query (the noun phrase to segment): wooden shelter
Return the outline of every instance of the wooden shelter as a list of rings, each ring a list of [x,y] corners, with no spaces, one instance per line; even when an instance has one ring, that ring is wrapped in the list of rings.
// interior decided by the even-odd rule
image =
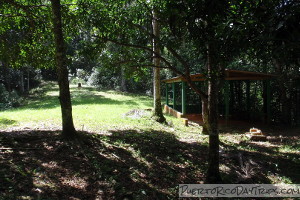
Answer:
[[[264,81],[266,93],[266,112],[267,120],[270,120],[271,112],[271,95],[270,80],[276,77],[276,75],[246,71],[234,70],[225,69],[225,75],[224,80],[225,78],[224,91],[225,111],[224,115],[226,120],[228,119],[229,115],[230,108],[229,101],[229,95],[230,91],[229,86],[230,81],[246,81],[246,92],[247,110],[251,111],[250,110],[250,88],[251,80],[255,80]],[[176,83],[181,83],[181,103],[180,114],[182,118],[187,114],[186,93],[186,86],[187,88],[186,80],[181,76],[176,77],[164,80],[163,81],[166,85],[166,103],[167,109],[179,110],[176,104],[176,99],[175,101],[176,95],[177,85]],[[190,75],[192,82],[198,82],[205,81],[206,79],[205,74],[196,74]],[[170,92],[172,97],[171,100],[173,103],[171,108],[169,101],[169,96]],[[173,86],[171,87],[171,92],[169,89],[169,85]],[[178,116],[178,114],[175,115]]]

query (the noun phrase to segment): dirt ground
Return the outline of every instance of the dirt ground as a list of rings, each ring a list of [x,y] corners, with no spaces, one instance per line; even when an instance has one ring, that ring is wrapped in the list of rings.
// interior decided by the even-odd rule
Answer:
[[[82,132],[79,138],[71,141],[62,139],[59,130],[13,130],[0,131],[0,200],[14,199],[68,199],[72,200],[79,199],[123,199],[178,199],[178,183],[204,183],[208,156],[207,142],[188,141],[184,141],[176,137],[173,133],[153,130],[146,131],[128,130],[113,130],[107,135],[102,135],[86,132]],[[260,128],[264,131],[267,130],[271,140],[267,142],[254,142],[246,140],[242,132],[249,129],[249,123],[243,127],[239,123],[238,130],[235,126],[226,126],[221,134],[220,165],[221,174],[225,183],[300,183],[299,167],[300,159],[299,136],[293,136],[299,129],[291,130],[277,129],[273,126],[268,129]],[[207,136],[202,137],[207,141]]]
[[[299,136],[300,134],[300,127],[294,128],[288,128],[283,126],[268,124],[262,123],[264,122],[251,122],[243,120],[231,120],[231,119],[227,121],[226,120],[221,118],[219,121],[219,124],[220,132],[226,133],[228,132],[232,133],[233,132],[243,133],[249,131],[249,129],[254,127],[259,129],[263,131],[263,133],[269,136]],[[194,122],[201,125],[203,124],[203,121],[201,115],[197,114],[190,114],[186,117],[190,120],[188,121]]]

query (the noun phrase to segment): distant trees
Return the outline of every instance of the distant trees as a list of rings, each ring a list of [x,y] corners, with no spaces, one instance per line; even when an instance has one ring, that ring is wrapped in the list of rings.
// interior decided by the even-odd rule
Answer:
[[[62,112],[63,133],[67,138],[76,134],[72,118],[72,110],[68,79],[68,66],[71,73],[76,73],[78,69],[86,70],[94,84],[120,85],[123,90],[130,90],[130,79],[143,82],[142,89],[150,87],[149,76],[152,69],[154,69],[154,106],[155,114],[161,122],[165,120],[161,111],[159,76],[161,71],[174,75],[182,76],[191,88],[201,99],[204,124],[203,131],[209,134],[209,162],[207,180],[213,183],[220,182],[219,163],[218,96],[224,82],[224,71],[227,66],[236,66],[237,60],[245,60],[249,63],[255,62],[267,67],[260,67],[257,71],[277,72],[280,76],[277,83],[279,104],[282,121],[286,118],[289,124],[292,107],[287,104],[290,98],[292,84],[285,83],[290,79],[297,78],[299,74],[299,2],[295,0],[280,1],[276,0],[259,1],[251,2],[239,0],[230,1],[202,0],[197,1],[189,0],[183,1],[163,0],[141,1],[114,0],[100,1],[73,1],[63,9],[59,0],[51,0],[52,16],[49,11],[50,4],[37,5],[35,1],[24,2],[20,1],[5,0],[0,4],[5,12],[0,16],[5,18],[0,28],[1,34],[1,54],[0,61],[7,66],[22,66],[29,63],[35,66],[53,65],[52,61],[55,53]],[[190,78],[190,73],[201,72],[206,75],[206,88],[198,88]],[[46,20],[52,18],[55,43],[50,43],[53,39],[49,26],[45,26]],[[16,42],[11,39],[5,40],[5,35],[13,35],[16,29],[21,42]],[[63,32],[64,26],[66,31],[65,38]],[[8,54],[9,48],[14,54]]]
[[[263,62],[270,68],[265,70],[273,70],[278,76],[276,83],[278,91],[277,97],[280,105],[279,114],[279,122],[289,126],[295,123],[295,111],[296,109],[294,97],[295,92],[295,80],[299,77],[300,63],[299,54],[300,56],[300,32],[299,28],[300,24],[300,1],[289,0],[291,1],[275,1],[262,4],[260,8],[262,12],[255,16],[265,23],[256,25],[261,31],[261,36],[263,40],[259,43],[254,41],[255,47],[254,47],[257,52],[256,56],[263,60]]]
[[[20,105],[20,96],[29,91],[29,89],[36,86],[40,81],[38,77],[39,71],[33,69],[30,64],[31,58],[28,54],[32,49],[30,43],[30,20],[26,19],[28,13],[22,11],[22,6],[13,1],[6,1],[6,0],[0,3],[0,19],[1,17],[0,26],[0,80],[2,97],[0,101],[0,109],[11,107],[15,107]],[[14,9],[14,5],[18,7],[18,9]],[[16,13],[17,11],[19,8],[20,12]]]

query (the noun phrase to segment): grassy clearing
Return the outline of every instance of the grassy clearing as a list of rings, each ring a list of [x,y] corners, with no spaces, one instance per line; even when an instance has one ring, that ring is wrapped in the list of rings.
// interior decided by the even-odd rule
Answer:
[[[169,125],[162,125],[151,120],[149,110],[152,105],[152,99],[146,96],[122,93],[114,91],[100,91],[94,88],[87,87],[79,89],[71,86],[75,126],[81,133],[80,139],[73,141],[64,141],[59,137],[60,121],[60,108],[58,102],[57,87],[49,84],[34,91],[22,107],[0,112],[0,179],[0,199],[37,199],[39,196],[44,199],[122,199],[126,197],[130,199],[177,199],[178,183],[203,183],[207,164],[207,152],[208,140],[207,136],[200,134],[202,128],[192,123],[188,128],[182,125],[181,120],[168,116]],[[299,136],[274,138],[268,142],[251,142],[234,127],[230,127],[232,133],[220,133],[221,149],[220,156],[222,177],[226,183],[299,183],[300,149]],[[143,115],[138,116],[139,112]]]
[[[71,86],[71,92],[73,107],[73,113],[74,123],[77,130],[100,133],[104,133],[112,129],[114,130],[141,129],[145,130],[150,128],[152,129],[172,131],[177,133],[177,130],[183,134],[187,132],[192,133],[196,138],[201,131],[201,127],[197,126],[187,128],[177,119],[167,116],[170,126],[165,126],[148,119],[151,114],[148,110],[152,108],[152,99],[147,96],[131,94],[114,91],[99,91],[95,88],[90,87],[78,88],[75,86]],[[0,113],[0,128],[3,129],[23,128],[40,129],[60,129],[61,127],[60,110],[58,98],[58,90],[57,86],[51,85],[45,85],[45,87],[34,91],[29,100],[22,107],[4,111]],[[134,109],[137,110],[145,110],[144,115],[140,118],[136,118],[133,116],[126,116],[126,113]]]

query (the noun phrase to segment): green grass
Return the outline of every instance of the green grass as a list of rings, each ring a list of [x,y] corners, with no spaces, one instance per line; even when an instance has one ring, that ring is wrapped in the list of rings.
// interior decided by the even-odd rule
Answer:
[[[149,111],[145,111],[148,116],[136,119],[124,116],[125,114],[134,109],[148,110],[152,108],[153,102],[152,98],[148,96],[125,93],[110,90],[106,91],[100,91],[93,87],[88,87],[78,88],[74,85],[70,86],[73,109],[73,116],[75,128],[81,131],[88,131],[98,133],[104,133],[110,130],[142,129],[143,130],[152,129],[169,131],[197,139],[201,139],[198,134],[202,131],[200,126],[185,127],[181,121],[170,116],[166,116],[167,120],[171,126],[167,126],[157,123],[152,120],[148,120],[151,114]],[[0,112],[0,129],[6,129],[16,127],[20,128],[57,129],[61,129],[61,115],[58,97],[58,87],[52,84],[46,84],[41,88],[35,89],[30,97],[22,107],[12,109]]]
[[[85,139],[79,142],[63,142],[56,136],[61,128],[60,111],[57,86],[50,84],[34,90],[22,107],[7,110],[0,112],[0,146],[9,147],[26,147],[43,148],[43,150],[23,151],[6,151],[5,160],[0,176],[6,176],[5,180],[0,187],[5,187],[5,197],[10,200],[22,196],[35,197],[34,188],[39,188],[43,191],[43,195],[52,199],[56,199],[53,195],[67,197],[63,195],[73,195],[74,191],[57,179],[61,178],[68,182],[69,176],[92,185],[97,185],[100,179],[106,184],[108,191],[112,190],[117,192],[108,192],[110,197],[120,199],[128,193],[136,199],[145,199],[150,194],[155,199],[174,199],[177,194],[176,186],[181,182],[196,182],[198,177],[203,177],[206,167],[205,157],[207,145],[207,136],[201,135],[201,127],[196,125],[188,127],[184,126],[181,120],[166,115],[168,124],[160,124],[151,119],[152,98],[144,95],[139,95],[114,91],[100,91],[96,88],[90,87],[84,87],[80,89],[75,86],[71,86],[71,91],[74,123],[77,130],[84,131]],[[140,118],[132,118],[124,115],[133,110],[143,111],[146,115]],[[87,197],[91,195],[88,190],[84,192],[79,192]],[[66,175],[62,175],[59,169],[63,169]],[[12,134],[12,137],[6,135],[6,133]]]
[[[73,113],[74,123],[77,129],[82,130],[82,128],[86,130],[99,131],[107,130],[111,127],[120,127],[124,124],[138,124],[128,118],[124,118],[123,114],[134,108],[141,109],[145,109],[151,107],[151,99],[143,96],[128,95],[112,91],[101,92],[96,90],[95,88],[83,88],[79,89],[75,86],[71,86],[71,92],[73,107]],[[50,91],[46,92],[42,98],[36,99],[34,98],[28,101],[27,105],[22,107],[5,111],[0,114],[1,119],[6,119],[5,122],[13,121],[13,124],[1,122],[0,127],[2,128],[14,125],[23,126],[28,126],[30,127],[43,124],[45,128],[60,127],[61,123],[61,118],[60,107],[58,97],[58,87],[53,87]]]
[[[191,124],[186,128],[180,119],[166,116],[169,125],[158,123],[151,119],[152,98],[147,96],[111,91],[101,91],[96,88],[88,87],[79,88],[71,86],[74,122],[80,136],[80,140],[66,141],[59,137],[61,126],[61,117],[57,86],[48,83],[32,91],[22,107],[6,110],[0,112],[0,147],[8,148],[0,157],[1,166],[0,171],[0,191],[3,191],[3,199],[19,199],[26,198],[37,199],[37,188],[41,190],[43,199],[66,199],[71,197],[79,199],[95,199],[99,197],[106,199],[123,199],[128,195],[135,199],[176,199],[178,195],[178,183],[203,183],[207,169],[208,143],[208,136],[201,134],[201,126]],[[221,143],[220,164],[221,175],[225,183],[300,183],[299,164],[300,166],[299,137],[284,137],[268,142],[250,142],[238,128],[230,127],[231,133],[220,133],[220,139]],[[146,115],[139,118],[130,118],[127,114],[133,110],[143,111]],[[99,194],[99,188],[103,190],[104,197]]]

